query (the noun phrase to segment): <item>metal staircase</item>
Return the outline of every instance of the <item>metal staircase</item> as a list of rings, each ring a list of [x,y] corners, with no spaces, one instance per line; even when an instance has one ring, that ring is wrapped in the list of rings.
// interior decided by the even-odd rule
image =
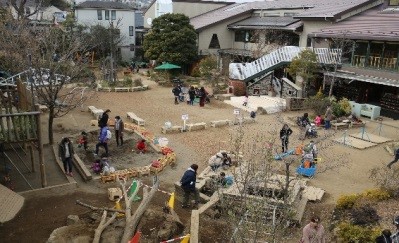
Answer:
[[[278,49],[252,62],[248,63],[231,63],[229,66],[229,78],[237,80],[248,81],[252,80],[268,72],[276,69],[291,62],[300,52],[304,50],[309,49],[313,50],[317,57],[319,63],[324,64],[330,65],[334,64],[341,63],[341,49],[317,48],[311,48],[291,46],[287,46]]]

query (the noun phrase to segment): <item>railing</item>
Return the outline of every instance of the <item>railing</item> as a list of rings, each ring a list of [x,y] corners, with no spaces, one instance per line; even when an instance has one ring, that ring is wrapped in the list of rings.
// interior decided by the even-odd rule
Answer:
[[[397,68],[397,64],[398,58],[382,58],[379,56],[370,56],[368,57],[368,61],[366,64],[366,56],[362,55],[354,55],[352,60],[352,64],[353,66],[362,67],[379,68],[386,69],[390,69],[395,70],[393,69]]]
[[[272,68],[280,64],[290,62],[302,51],[306,49],[312,49],[317,56],[318,62],[324,64],[332,64],[341,63],[341,49],[315,48],[308,48],[292,46],[287,46],[278,49],[250,63],[231,63],[229,66],[229,76],[231,79],[246,80],[249,78],[255,78],[258,73],[260,75],[266,71],[271,71]]]

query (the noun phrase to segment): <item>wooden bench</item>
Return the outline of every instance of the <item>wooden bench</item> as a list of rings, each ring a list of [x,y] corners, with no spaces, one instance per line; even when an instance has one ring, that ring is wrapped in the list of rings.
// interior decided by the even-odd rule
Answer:
[[[101,109],[99,109],[93,106],[88,106],[88,110],[94,115],[97,120],[99,116],[103,114],[104,111]]]
[[[202,130],[206,129],[206,123],[204,122],[202,122],[200,123],[187,124],[186,127],[189,132],[190,131]]]
[[[162,129],[162,133],[166,134],[169,133],[178,133],[182,131],[183,127],[181,126],[177,126],[167,127],[163,126]]]
[[[335,130],[341,129],[345,129],[349,127],[349,123],[348,123],[338,122],[340,123],[335,123],[331,125],[333,126]]]
[[[137,91],[142,91],[142,86],[135,86],[137,87],[132,87],[132,92]]]
[[[210,124],[211,127],[220,127],[232,124],[232,121],[230,120],[219,120],[215,121],[211,121]]]
[[[144,85],[142,86],[141,86],[143,91],[150,89],[149,88],[149,86],[148,85]]]
[[[129,92],[130,90],[130,88],[128,87],[115,87],[114,90],[116,92],[120,92],[118,91],[125,92]]]
[[[255,119],[250,117],[239,117],[234,121],[234,125],[243,124],[250,123],[254,123],[255,121]]]
[[[135,114],[132,112],[127,112],[127,118],[128,118],[134,122],[141,126],[144,126],[145,125],[145,121],[141,118],[140,118]]]
[[[106,91],[111,92],[112,90],[112,88],[108,87],[101,87],[97,88],[97,91]]]

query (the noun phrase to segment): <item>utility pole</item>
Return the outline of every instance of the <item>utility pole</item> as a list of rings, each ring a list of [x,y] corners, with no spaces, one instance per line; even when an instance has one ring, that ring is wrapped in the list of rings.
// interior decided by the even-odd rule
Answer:
[[[114,36],[113,26],[113,22],[111,22],[111,26],[110,30],[111,34],[110,34],[111,39],[110,46],[111,53],[110,54],[110,79],[109,83],[114,82],[114,71],[113,54],[113,47],[114,41],[113,34]]]

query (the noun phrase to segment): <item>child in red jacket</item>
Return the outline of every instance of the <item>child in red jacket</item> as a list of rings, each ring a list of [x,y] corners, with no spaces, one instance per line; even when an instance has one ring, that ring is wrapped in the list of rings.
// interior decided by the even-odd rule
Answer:
[[[138,153],[145,153],[147,151],[145,142],[147,142],[143,139],[141,140],[137,143],[136,147],[138,151]]]

